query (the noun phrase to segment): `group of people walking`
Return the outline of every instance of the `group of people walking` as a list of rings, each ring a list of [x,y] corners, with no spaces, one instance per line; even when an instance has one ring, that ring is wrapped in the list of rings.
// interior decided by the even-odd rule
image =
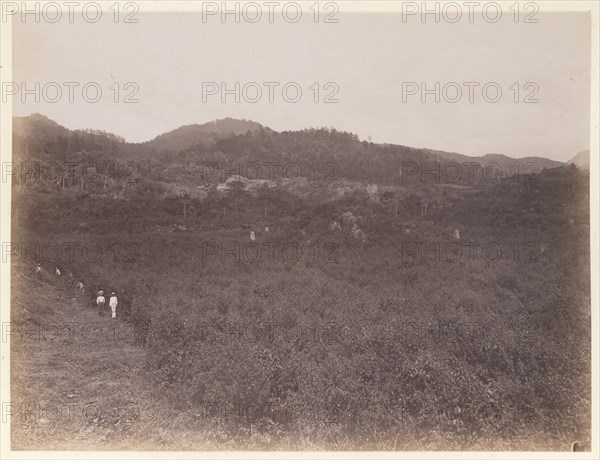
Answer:
[[[98,315],[103,317],[106,311],[107,313],[106,304],[106,300],[103,289],[97,292],[96,302],[96,306],[98,310]],[[116,294],[113,290],[109,298],[108,304],[110,308],[111,316],[112,318],[116,318],[117,307],[118,303],[118,299]],[[36,263],[35,270],[36,275],[38,279],[42,279],[42,267],[40,263]],[[76,287],[82,294],[85,290],[82,282],[77,282]],[[55,271],[56,276],[60,277],[61,273],[60,269],[56,266]],[[73,275],[68,271],[69,277],[73,278]]]
[[[65,273],[69,276],[62,277],[62,273],[59,267],[57,265],[54,269],[55,275],[61,280],[60,282],[67,285],[70,284],[75,283],[76,287],[79,291],[83,292],[85,291],[83,283],[75,280],[73,275],[69,270]],[[36,275],[39,280],[43,279],[43,273],[44,271],[40,263],[38,262],[35,267],[35,271]],[[48,273],[52,272],[50,270]]]
[[[96,304],[98,308],[98,316],[104,316],[106,301],[103,290],[99,290],[96,300]],[[116,293],[112,292],[109,299],[109,305],[111,312],[111,317],[116,319],[116,311],[118,303],[118,299]]]

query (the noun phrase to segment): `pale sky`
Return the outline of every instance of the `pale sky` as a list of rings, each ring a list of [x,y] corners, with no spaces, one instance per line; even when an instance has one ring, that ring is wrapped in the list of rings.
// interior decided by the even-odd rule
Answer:
[[[500,153],[515,157],[535,155],[565,161],[581,150],[589,149],[590,16],[580,13],[538,13],[538,24],[514,23],[509,16],[494,24],[483,21],[450,23],[410,21],[404,24],[397,14],[338,13],[338,24],[314,23],[309,15],[294,24],[283,21],[251,23],[213,20],[203,23],[200,14],[137,13],[138,24],[115,23],[108,18],[92,24],[82,21],[55,23],[13,21],[13,81],[29,84],[55,82],[63,87],[63,97],[55,103],[34,101],[31,95],[24,104],[14,95],[14,115],[41,113],[71,129],[92,128],[113,132],[133,142],[145,141],[179,126],[227,117],[251,119],[277,131],[327,126],[356,133],[362,139],[457,152],[468,155]],[[405,82],[425,83],[429,88],[454,82],[464,90],[458,103],[435,102],[432,95],[423,104],[418,93],[403,102],[402,91]],[[257,104],[243,99],[237,104],[231,94],[223,104],[219,95],[203,95],[203,82],[225,83],[229,88],[255,81],[264,91]],[[129,92],[122,87],[129,81],[138,85],[137,103],[114,102],[111,84],[120,87],[120,100]],[[104,94],[97,104],[84,101],[80,88],[88,82],[97,82]],[[485,102],[481,89],[488,81],[499,85],[503,93],[497,103]],[[280,88],[291,81],[303,90],[298,103],[285,102]],[[323,87],[329,81],[338,86],[337,103],[313,102],[315,81],[320,88],[320,100],[336,86]],[[521,102],[536,86],[524,87],[529,81],[537,85],[537,104]],[[79,82],[73,103],[68,102],[66,82]],[[265,82],[279,82],[271,104]],[[478,82],[471,103],[465,82]],[[515,103],[514,96],[517,82],[520,102]],[[455,97],[454,89],[449,88],[448,97]],[[490,88],[487,96],[494,97],[496,91]],[[248,98],[256,97],[249,86]],[[291,87],[288,97],[296,96]]]

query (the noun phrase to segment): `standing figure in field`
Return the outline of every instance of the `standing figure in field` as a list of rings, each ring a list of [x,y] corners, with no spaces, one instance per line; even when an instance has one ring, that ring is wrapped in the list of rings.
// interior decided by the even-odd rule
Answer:
[[[61,273],[58,267],[56,267],[55,270],[55,272],[57,276],[61,276]]]
[[[109,302],[109,305],[111,309],[112,314],[112,318],[116,318],[116,310],[118,302],[117,297],[115,292],[112,292],[111,295]]]
[[[98,315],[100,316],[104,316],[105,303],[105,299],[104,294],[102,290],[100,290],[97,297],[96,302],[98,309]]]
[[[41,280],[42,272],[41,264],[38,262],[35,269],[36,275],[39,281],[40,278]]]
[[[82,292],[84,292],[84,286],[82,282],[78,282],[77,285],[77,289]]]

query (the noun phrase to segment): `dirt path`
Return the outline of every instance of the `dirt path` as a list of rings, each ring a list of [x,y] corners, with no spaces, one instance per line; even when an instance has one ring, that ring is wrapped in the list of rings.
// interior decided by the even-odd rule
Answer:
[[[145,361],[145,350],[118,337],[125,329],[122,321],[100,316],[86,305],[83,295],[68,297],[68,291],[50,283],[17,274],[13,282],[13,299],[12,308],[16,331],[11,340],[12,381],[11,385],[12,413],[12,441],[14,449],[36,449],[40,448],[61,449],[84,445],[89,448],[104,448],[121,445],[140,417],[140,402],[148,397],[151,391],[143,366]]]
[[[124,449],[213,448],[217,447],[206,433],[202,433],[189,426],[189,414],[173,411],[160,395],[160,389],[153,385],[145,365],[147,350],[133,342],[130,330],[123,321],[105,316],[100,318],[96,311],[88,306],[87,296],[80,295],[74,290],[61,287],[57,279],[38,280],[33,276],[16,273],[13,269],[12,293],[11,378],[11,406],[3,408],[3,417],[10,418],[12,425],[12,448],[16,450]]]

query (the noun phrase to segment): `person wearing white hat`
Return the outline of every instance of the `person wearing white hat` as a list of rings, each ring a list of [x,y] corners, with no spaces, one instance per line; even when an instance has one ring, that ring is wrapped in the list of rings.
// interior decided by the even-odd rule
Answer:
[[[115,292],[112,292],[111,295],[109,302],[109,305],[111,309],[112,314],[112,318],[116,318],[116,310],[118,302],[117,297]]]
[[[105,301],[104,293],[101,289],[99,292],[98,290],[98,295],[96,301],[98,309],[98,313],[99,317],[104,315]]]

